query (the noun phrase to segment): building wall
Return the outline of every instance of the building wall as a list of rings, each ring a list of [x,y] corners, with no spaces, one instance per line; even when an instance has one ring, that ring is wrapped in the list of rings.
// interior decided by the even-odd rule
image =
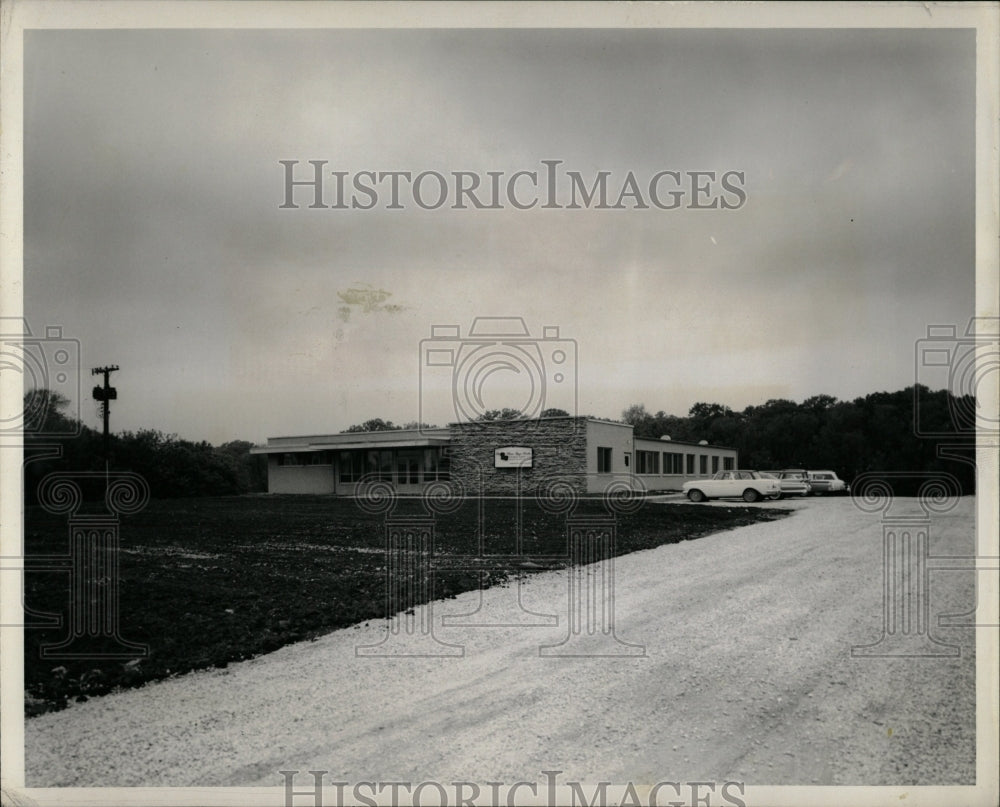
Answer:
[[[590,493],[602,493],[611,481],[630,483],[634,468],[633,431],[632,427],[626,424],[589,420],[586,422],[587,462],[586,466],[587,482],[586,491]],[[610,458],[610,467],[602,468],[599,463],[600,449],[611,449]]]
[[[336,489],[333,465],[278,465],[278,455],[268,455],[268,492],[282,494],[290,493],[299,494],[309,493],[318,494],[334,493]]]
[[[568,481],[581,493],[602,493],[613,483],[650,491],[679,490],[685,481],[705,478],[726,467],[739,468],[736,449],[633,437],[631,425],[576,417],[537,420],[515,420],[453,424],[449,430],[437,430],[436,438],[450,434],[450,478],[462,484],[467,495],[499,495],[530,494],[557,478]],[[309,438],[271,438],[269,448],[287,445],[290,454],[268,454],[268,485],[270,493],[299,493],[355,495],[357,483],[341,474],[337,464],[344,450],[355,452],[378,448],[411,435],[397,431]],[[495,468],[494,450],[509,446],[532,447],[532,468]],[[419,483],[398,487],[402,494],[420,493],[427,485],[422,470]],[[332,444],[320,454],[308,444],[313,440]],[[681,455],[680,471],[672,466],[667,454]],[[426,451],[426,443],[413,450]]]
[[[637,438],[635,442],[635,457],[633,461],[637,478],[646,490],[679,490],[685,482],[699,479],[710,478],[716,471],[725,469],[727,458],[731,469],[738,468],[738,453],[735,449],[715,446],[704,446],[672,441]],[[644,469],[644,458],[639,456],[639,452],[650,452],[656,454],[656,462],[652,464],[658,468],[657,472],[649,473],[648,462]],[[673,473],[669,454],[681,454],[682,470],[678,473]],[[701,458],[706,458],[703,467]]]
[[[453,424],[450,448],[452,480],[461,481],[466,487],[466,494],[507,495],[533,493],[557,475],[571,480],[581,493],[585,490],[587,461],[587,432],[584,418],[548,418],[540,420],[515,420]],[[532,448],[532,468],[494,468],[494,449],[512,446],[528,446]]]

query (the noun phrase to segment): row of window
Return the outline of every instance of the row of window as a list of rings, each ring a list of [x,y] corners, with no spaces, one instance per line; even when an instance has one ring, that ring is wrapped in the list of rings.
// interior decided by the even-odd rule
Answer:
[[[277,455],[277,465],[282,466],[328,465],[332,464],[332,452],[326,451],[317,451],[315,452],[290,452]]]
[[[356,482],[368,474],[374,475],[381,480],[398,484],[411,484],[449,479],[449,457],[441,455],[440,449],[435,448],[392,450],[292,452],[277,455],[278,466],[288,466],[333,465],[335,452],[338,462],[339,482]]]
[[[662,452],[662,474],[709,474],[709,459],[711,459],[711,474],[720,471],[720,460],[723,470],[732,470],[735,466],[735,458],[731,456],[685,454],[677,452]],[[637,450],[635,468],[636,474],[661,474],[661,452],[655,451]],[[612,469],[612,447],[597,447],[597,473],[610,473]],[[625,453],[625,467],[629,466],[629,454]]]
[[[344,483],[357,482],[367,475],[373,475],[382,481],[398,484],[413,484],[450,479],[450,460],[436,448],[419,449],[351,451],[341,451],[339,458],[339,481]]]
[[[338,458],[339,480],[343,482],[356,482],[368,474],[374,474],[383,481],[407,484],[450,479],[449,458],[436,448],[423,449],[348,451],[341,451]],[[731,470],[735,468],[734,458],[730,456],[684,454],[679,452],[662,452],[662,474],[706,475],[721,470]],[[284,466],[332,465],[334,452],[328,451],[292,452],[277,455],[277,465]],[[637,474],[661,474],[661,451],[637,450],[635,468]],[[599,447],[597,449],[597,473],[612,473],[612,447]],[[630,464],[630,453],[626,452],[624,458],[626,469]]]

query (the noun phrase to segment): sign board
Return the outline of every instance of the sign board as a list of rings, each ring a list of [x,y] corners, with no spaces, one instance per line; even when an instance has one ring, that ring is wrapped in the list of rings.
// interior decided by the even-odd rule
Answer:
[[[495,468],[507,468],[532,467],[532,447],[509,447],[495,448],[494,464]]]

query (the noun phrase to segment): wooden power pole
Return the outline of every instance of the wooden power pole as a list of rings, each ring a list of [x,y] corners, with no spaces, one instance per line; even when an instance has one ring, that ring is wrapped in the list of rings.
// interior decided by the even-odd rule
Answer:
[[[103,374],[103,386],[94,386],[93,391],[93,398],[102,403],[103,427],[103,452],[106,465],[109,461],[110,454],[109,427],[110,401],[117,399],[117,390],[109,385],[109,377],[111,373],[119,370],[118,366],[113,365],[92,369],[92,375]]]

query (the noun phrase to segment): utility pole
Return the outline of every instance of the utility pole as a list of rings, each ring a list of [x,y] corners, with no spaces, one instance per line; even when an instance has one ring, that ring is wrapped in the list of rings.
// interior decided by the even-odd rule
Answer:
[[[93,398],[101,402],[103,419],[103,450],[106,468],[108,464],[110,455],[109,428],[110,400],[117,400],[117,390],[109,385],[110,373],[120,370],[116,364],[92,369],[92,375],[103,374],[103,386],[94,386],[93,391]]]

